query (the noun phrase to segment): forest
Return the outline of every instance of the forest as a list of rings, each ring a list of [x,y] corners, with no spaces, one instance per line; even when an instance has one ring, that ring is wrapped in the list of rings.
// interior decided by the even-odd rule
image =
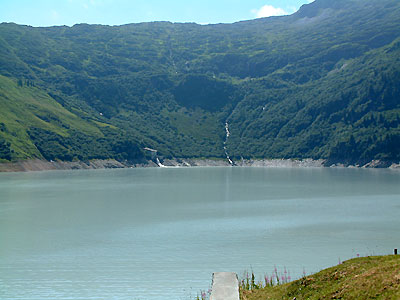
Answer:
[[[0,162],[35,158],[66,161],[114,158],[122,162],[146,158],[145,147],[156,149],[161,158],[226,158],[225,150],[233,160],[265,158],[324,159],[332,163],[364,164],[372,160],[400,162],[400,2],[396,0],[316,0],[289,16],[263,18],[230,24],[200,25],[193,23],[154,22],[113,26],[78,24],[73,26],[35,27],[6,23],[0,24]],[[230,134],[226,136],[226,124]]]

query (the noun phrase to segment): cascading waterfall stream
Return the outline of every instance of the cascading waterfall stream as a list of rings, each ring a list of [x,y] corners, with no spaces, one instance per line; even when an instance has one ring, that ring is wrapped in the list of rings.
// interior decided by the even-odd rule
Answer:
[[[155,163],[160,167],[167,167],[161,163],[158,157],[157,152],[158,152],[157,150],[146,147],[145,146],[144,150],[149,151],[151,154],[153,162],[155,159]]]
[[[226,135],[224,143],[224,149],[226,157],[229,162],[233,167],[234,163],[232,160],[231,160],[227,150],[227,142],[230,135],[229,126],[228,122],[226,120],[225,127]]]
[[[167,167],[161,163],[158,157],[157,156],[156,161],[157,165],[162,168],[163,168]]]

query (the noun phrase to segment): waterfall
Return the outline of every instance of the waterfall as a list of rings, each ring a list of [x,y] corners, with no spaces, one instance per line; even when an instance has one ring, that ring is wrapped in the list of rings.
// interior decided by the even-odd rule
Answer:
[[[167,167],[161,163],[158,157],[157,156],[156,161],[157,165],[160,167]]]
[[[226,121],[225,126],[226,135],[224,143],[224,148],[223,146],[225,154],[228,161],[233,167],[234,163],[232,160],[231,160],[227,150],[227,142],[230,135],[229,126],[228,121],[227,123]]]

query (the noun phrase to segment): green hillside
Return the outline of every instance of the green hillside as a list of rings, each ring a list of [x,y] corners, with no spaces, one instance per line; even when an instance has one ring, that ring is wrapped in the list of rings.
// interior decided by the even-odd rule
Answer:
[[[292,158],[322,158],[351,163],[359,162],[364,163],[373,158],[398,162],[400,150],[400,108],[400,53],[399,49],[400,39],[396,39],[393,43],[385,47],[370,51],[358,58],[340,61],[327,75],[320,79],[285,89],[265,89],[252,95],[241,103],[228,120],[231,125],[232,135],[228,144],[234,157],[238,157],[247,150],[257,157]]]
[[[21,82],[18,83],[4,76],[0,76],[0,110],[1,130],[0,134],[1,138],[11,144],[13,152],[9,151],[8,156],[14,156],[21,159],[32,157],[42,158],[42,156],[32,141],[29,135],[29,131],[33,127],[52,132],[60,136],[64,137],[68,136],[68,129],[72,127],[80,132],[95,136],[102,135],[98,128],[80,118],[64,108],[46,93],[35,87],[31,86],[22,86]]]
[[[109,124],[99,122],[85,115],[77,116],[63,107],[45,92],[29,83],[16,82],[0,75],[0,141],[2,160],[37,158],[70,160],[77,159],[82,160],[94,158],[118,158],[123,159],[126,154],[118,149],[119,144],[129,142],[124,139],[119,138],[118,135],[122,135],[120,130]],[[136,149],[138,157],[143,154]]]
[[[350,300],[355,299],[400,299],[400,256],[390,256],[381,256],[358,258],[346,261],[337,266],[323,270],[320,272],[283,285],[271,286],[262,289],[258,289],[250,291],[241,291],[241,299],[246,300],[262,300],[277,299],[300,300],[307,299],[311,300],[318,299],[346,299]]]
[[[7,23],[0,24],[0,99],[2,131],[0,137],[0,158],[4,160],[26,159],[34,157],[66,160],[99,158],[136,159],[143,157],[142,147],[154,148],[163,157],[193,157],[226,158],[225,149],[234,160],[244,158],[324,158],[329,162],[358,163],[362,164],[375,159],[391,162],[400,162],[400,3],[395,0],[317,0],[289,16],[267,18],[229,24],[205,25],[159,22],[110,26],[79,24],[72,27],[65,26],[38,28]],[[7,99],[11,99],[21,111],[17,113]],[[230,135],[226,139],[226,122]]]

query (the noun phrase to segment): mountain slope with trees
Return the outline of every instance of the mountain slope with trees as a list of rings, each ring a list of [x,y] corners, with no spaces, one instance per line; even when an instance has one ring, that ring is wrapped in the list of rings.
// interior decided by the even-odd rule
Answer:
[[[331,162],[356,163],[363,164],[375,159],[393,162],[400,162],[400,3],[395,0],[317,0],[289,16],[267,18],[228,24],[204,25],[161,22],[108,26],[80,24],[70,27],[65,26],[38,28],[7,23],[0,24],[0,157],[3,161],[36,158],[68,160],[82,160],[98,158],[114,158],[120,160],[132,160],[146,157],[145,147],[156,149],[161,157],[196,158],[226,158],[226,151],[233,160],[244,158],[323,158]],[[226,124],[230,134],[226,137]]]

